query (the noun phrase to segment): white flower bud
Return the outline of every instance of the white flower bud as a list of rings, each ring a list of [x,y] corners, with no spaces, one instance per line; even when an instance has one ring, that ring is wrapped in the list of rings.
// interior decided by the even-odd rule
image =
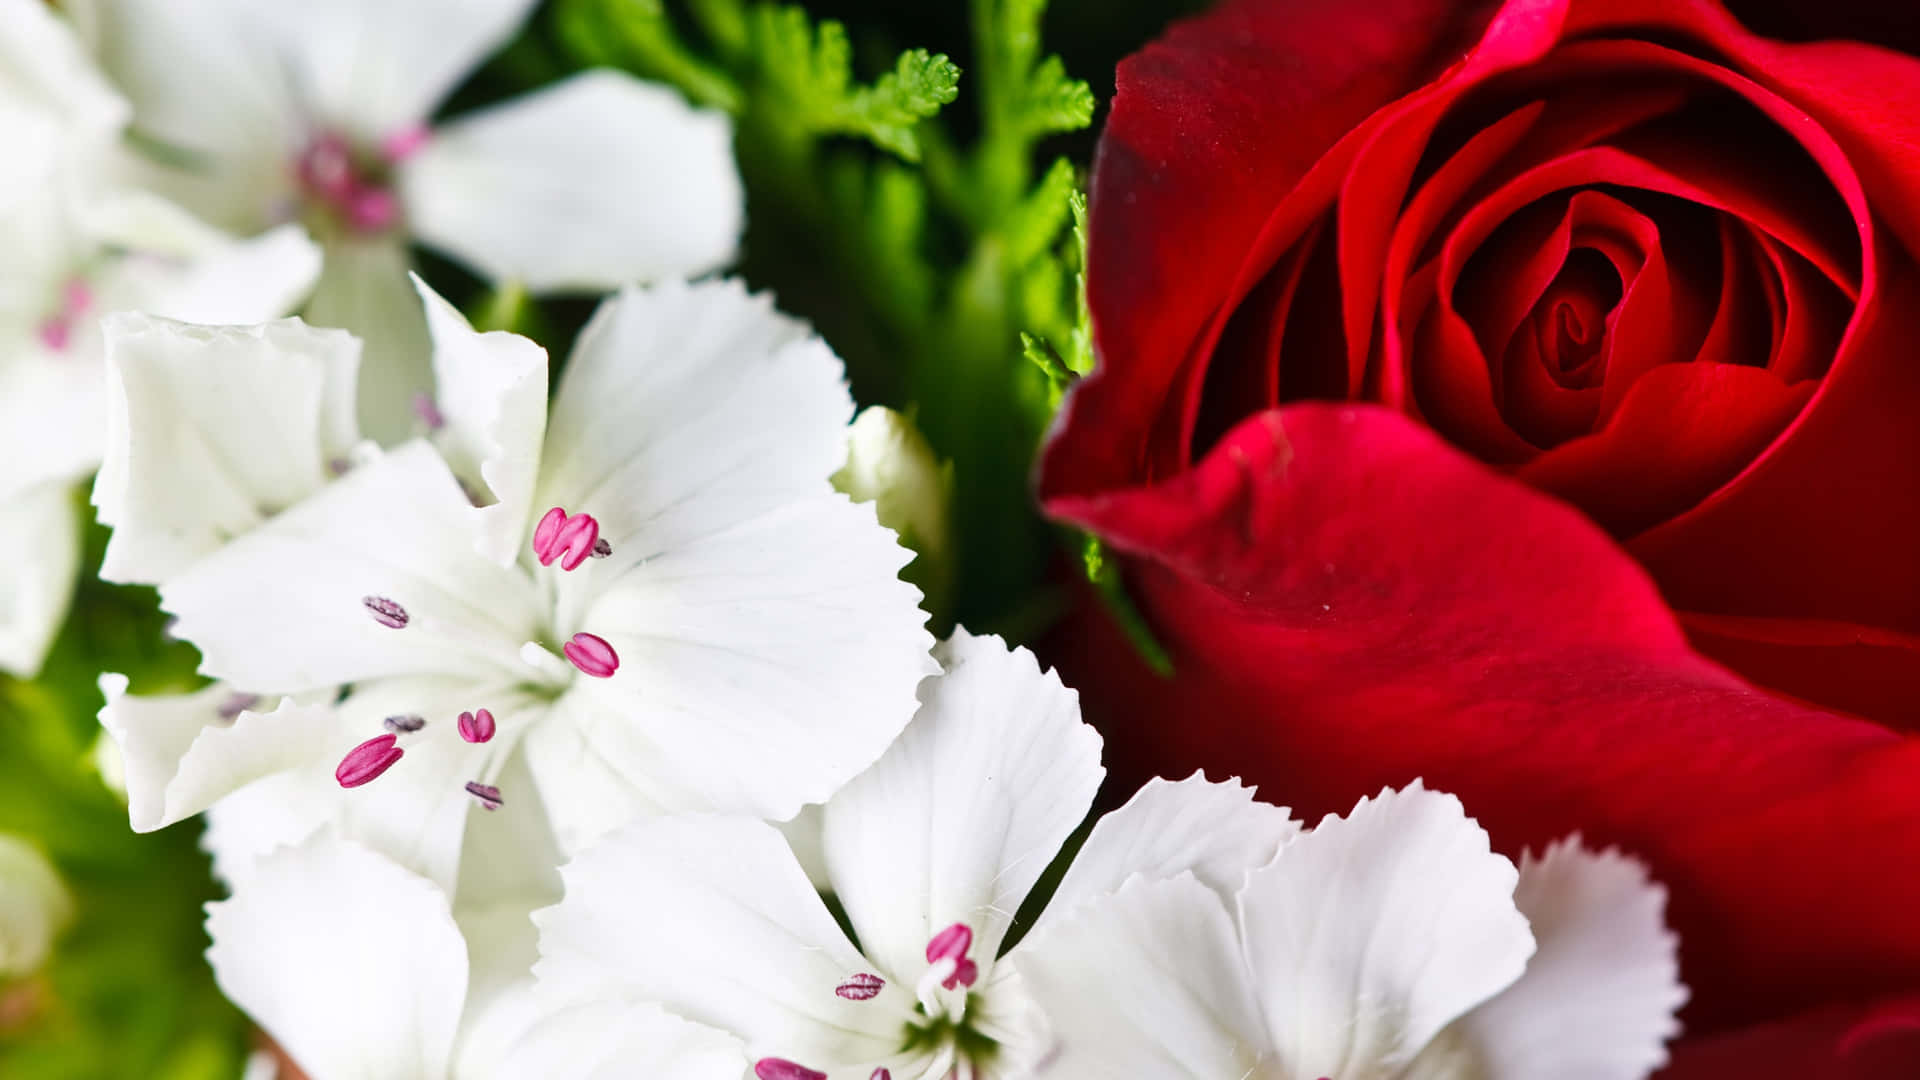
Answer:
[[[0,979],[33,973],[47,959],[55,938],[72,916],[71,900],[52,865],[27,841],[0,833]]]
[[[952,485],[952,465],[939,462],[931,446],[908,418],[888,408],[876,406],[861,411],[849,430],[847,463],[831,478],[834,486],[857,502],[874,502],[879,522],[899,534],[901,542],[919,556],[901,575],[925,592],[929,609],[938,612],[944,604],[951,567],[950,509]]]

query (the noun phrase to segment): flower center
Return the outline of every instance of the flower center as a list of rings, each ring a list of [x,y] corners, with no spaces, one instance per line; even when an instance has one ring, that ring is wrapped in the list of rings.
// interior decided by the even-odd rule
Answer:
[[[377,234],[393,228],[399,221],[401,207],[393,186],[392,168],[422,147],[430,135],[423,125],[406,128],[382,141],[376,152],[359,151],[343,134],[325,130],[314,136],[294,158],[293,172],[303,200],[331,224],[354,234]]]
[[[436,634],[469,645],[513,668],[527,672],[534,686],[563,689],[574,673],[607,680],[618,673],[621,661],[613,645],[598,635],[578,631],[560,649],[564,662],[540,642],[526,642],[512,657],[502,656],[499,642],[463,632],[458,624],[418,616],[397,598],[372,593],[361,598],[360,604],[371,621],[389,631]],[[572,572],[589,559],[610,556],[613,547],[599,535],[599,521],[587,513],[573,514],[555,506],[539,521],[532,538],[532,549],[542,567],[560,563],[559,573]],[[405,756],[399,739],[422,736],[430,727],[427,717],[415,714],[397,714],[383,719],[385,733],[364,741],[347,754],[336,769],[336,779],[343,788],[359,787],[380,778]],[[459,713],[453,727],[463,742],[478,746],[493,741],[500,725],[491,709],[482,707]],[[484,810],[496,811],[505,803],[499,788],[475,779],[464,788]],[[871,992],[876,995],[881,984],[876,980]],[[859,993],[858,986],[850,983],[850,992]]]
[[[932,937],[925,950],[928,968],[916,984],[916,1018],[907,1024],[901,1053],[931,1052],[934,1065],[925,1076],[946,1076],[962,1063],[976,1067],[994,1056],[1000,1043],[967,1023],[969,994],[951,1005],[942,1001],[939,991],[969,990],[979,979],[979,965],[968,956],[973,944],[973,931],[965,923],[955,923]],[[767,1057],[756,1060],[753,1074],[759,1080],[827,1080],[828,1073],[784,1058]],[[848,1001],[868,1002],[880,997],[887,980],[868,971],[849,975],[833,989],[836,996]],[[867,1080],[893,1080],[889,1068],[875,1067]]]

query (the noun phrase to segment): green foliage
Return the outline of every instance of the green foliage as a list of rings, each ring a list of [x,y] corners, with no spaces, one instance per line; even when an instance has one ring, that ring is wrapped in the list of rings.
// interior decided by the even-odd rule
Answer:
[[[245,1020],[221,997],[203,960],[202,904],[216,895],[194,825],[181,825],[149,837],[130,831],[125,804],[103,783],[91,754],[99,736],[97,675],[102,669],[123,672],[145,693],[196,686],[194,650],[168,641],[152,590],[113,587],[93,580],[105,534],[96,528],[73,611],[38,681],[0,681],[0,830],[30,837],[49,854],[75,897],[76,918],[44,972],[0,989],[0,997],[25,1013],[10,1026],[0,1021],[0,1074],[48,1080],[147,1077],[163,1080],[229,1080],[239,1074],[248,1044]]]
[[[777,291],[784,307],[811,318],[845,359],[859,400],[913,411],[936,451],[955,465],[955,518],[962,524],[954,605],[934,615],[941,628],[961,619],[977,629],[1015,625],[1040,588],[1053,542],[1031,507],[1026,480],[1039,437],[1058,400],[1058,386],[1026,359],[1022,331],[1069,344],[1068,372],[1080,370],[1076,248],[1063,242],[1079,180],[1065,158],[1036,170],[1040,142],[1090,123],[1094,97],[1039,42],[1044,0],[973,0],[973,69],[966,85],[954,60],[924,48],[863,55],[838,21],[813,19],[798,6],[754,0],[560,0],[550,20],[561,51],[577,65],[612,63],[677,86],[691,99],[725,109],[736,118],[736,148],[750,198],[745,270],[751,281]],[[943,112],[966,89],[972,116],[953,124]]]

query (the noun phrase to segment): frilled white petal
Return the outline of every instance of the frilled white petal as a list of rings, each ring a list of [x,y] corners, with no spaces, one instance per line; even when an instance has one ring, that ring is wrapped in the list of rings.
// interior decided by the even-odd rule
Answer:
[[[820,493],[842,461],[852,405],[840,361],[805,325],[778,313],[765,295],[751,295],[735,280],[687,284],[674,280],[646,289],[629,289],[605,302],[583,332],[558,385],[536,504],[592,513],[614,546],[614,556],[599,563],[601,580],[648,558],[703,540],[802,496]],[[590,595],[598,589],[582,583],[571,591]]]
[[[913,992],[890,981],[871,1001],[849,1001],[833,992],[850,975],[876,972],[846,939],[774,828],[750,819],[686,815],[637,821],[563,867],[567,899],[537,914],[541,959],[535,969],[542,993],[558,1003],[653,1000],[681,1017],[739,1035],[754,1058],[774,1056],[803,1063],[876,1062],[896,1050],[913,1007]]]
[[[136,314],[118,314],[107,319],[107,452],[92,494],[102,522],[114,527],[101,575],[111,581],[155,583],[175,575],[199,558],[321,487],[355,440],[350,409],[358,347],[350,336],[286,320],[250,327],[202,327]]]
[[[1256,1071],[1269,1061],[1267,1038],[1230,915],[1217,893],[1188,874],[1160,880],[1136,878],[1116,892],[1085,904],[1009,954],[1009,960],[1048,1019],[1054,1041],[1051,1062],[1042,1073],[1051,1080],[1237,1080],[1266,1073]],[[1288,1077],[1316,1074],[1274,1073]]]
[[[526,338],[503,332],[477,333],[458,311],[416,277],[412,279],[422,302],[432,340],[437,410],[445,422],[434,440],[452,468],[472,488],[489,496],[492,503],[475,511],[482,523],[481,553],[505,566],[514,563],[527,537],[546,426],[548,384],[546,351]]]
[[[310,1076],[379,1080],[434,1080],[448,1076],[455,1034],[467,995],[468,952],[444,895],[435,885],[360,845],[328,835],[266,856],[229,900],[209,905],[210,961],[222,990],[277,1040]]]
[[[932,936],[955,923],[966,923],[975,936],[971,957],[984,969],[996,954],[1016,909],[1087,813],[1102,777],[1099,736],[1080,719],[1077,697],[1025,649],[1009,650],[1001,639],[958,632],[935,652],[945,672],[921,684],[921,711],[878,762],[825,804],[823,837],[828,873],[866,954],[897,974],[925,970],[925,950]]]
[[[0,493],[0,670],[24,679],[35,677],[67,614],[78,570],[81,539],[72,484],[56,481],[12,493]]]
[[[330,0],[323,4],[299,0],[268,0],[248,5],[241,17],[260,45],[279,57],[312,120],[373,143],[427,120],[447,95],[517,30],[539,0]]]
[[[482,558],[474,551],[466,498],[431,446],[415,441],[362,466],[203,559],[161,587],[162,607],[179,617],[174,632],[202,650],[204,673],[242,685],[290,693],[391,676],[445,675],[507,682],[524,670],[517,657],[520,644],[533,639],[537,620],[532,592],[520,575]],[[396,602],[408,615],[404,629],[391,628],[370,614],[367,598]]]
[[[446,251],[490,279],[518,281],[534,291],[567,290],[600,291],[672,276],[697,276],[732,261],[744,223],[744,197],[731,152],[731,126],[724,113],[691,107],[673,91],[608,69],[579,75],[511,101],[464,116],[442,128],[398,173],[410,227],[422,241]]]
[[[346,328],[363,341],[358,390],[360,427],[368,437],[388,446],[422,431],[412,407],[418,395],[432,392],[431,343],[421,303],[410,282],[410,258],[400,241],[390,238],[340,240],[327,246],[322,273],[303,315],[310,324]]]
[[[556,821],[570,849],[619,824],[641,803],[676,810],[716,810],[784,820],[806,803],[821,801],[875,760],[892,741],[913,711],[915,684],[933,668],[917,592],[893,576],[907,556],[875,522],[871,508],[825,494],[788,503],[703,542],[658,554],[620,576],[568,630],[588,630],[612,643],[622,662],[613,679],[578,681],[555,708],[571,720],[531,733],[529,751],[543,787],[578,790],[576,759],[585,758],[633,795],[609,801],[561,796],[569,805],[555,804]],[[587,564],[570,576],[595,580],[620,554]]]
[[[1199,771],[1182,781],[1153,778],[1123,806],[1099,818],[1036,924],[1036,931],[1064,917],[1081,904],[1115,891],[1132,875],[1161,880],[1189,872],[1231,904],[1249,872],[1268,863],[1301,829],[1286,809],[1255,800],[1255,791],[1235,780],[1212,784]]]
[[[103,142],[116,138],[131,110],[98,69],[65,19],[41,0],[0,0],[0,78],[0,96],[15,104],[44,111],[69,139]]]
[[[254,324],[283,316],[296,309],[312,289],[321,269],[321,251],[298,225],[284,225],[247,240],[232,240],[216,235],[207,246],[175,255],[151,248],[136,249],[115,262],[95,281],[102,310],[126,310],[202,324]]]
[[[732,1035],[678,1018],[651,1003],[610,1000],[587,1002],[557,1010],[544,1017],[496,1060],[478,1060],[463,1073],[484,1080],[516,1080],[535,1076],[552,1080],[629,1080],[634,1077],[658,1077],[676,1080],[740,1080],[749,1064],[741,1041]]]
[[[1642,1080],[1667,1062],[1666,1042],[1680,1032],[1675,1014],[1688,997],[1678,971],[1678,939],[1664,924],[1665,889],[1650,881],[1643,865],[1612,850],[1597,854],[1581,848],[1577,836],[1550,847],[1542,858],[1523,858],[1514,898],[1539,944],[1523,976],[1506,990],[1456,1022],[1446,1036],[1478,1062],[1473,1075],[1503,1080],[1555,1077],[1570,1080]]]
[[[290,162],[304,129],[295,85],[274,48],[242,23],[250,0],[94,0],[90,20],[103,66],[133,102],[135,129],[183,158],[182,166],[154,176],[169,181],[165,191],[211,222],[243,232],[257,231],[276,218],[293,189]]]
[[[323,759],[343,738],[338,720],[329,706],[282,701],[263,701],[218,684],[188,695],[131,696],[126,677],[109,673],[99,680],[105,702],[98,719],[120,748],[124,764],[131,826],[138,832],[150,832],[192,816],[257,779]]]
[[[1286,847],[1275,862],[1251,874],[1241,892],[1239,918],[1246,956],[1282,1073],[1287,1076],[1358,1078],[1410,1060],[1449,1023],[1518,980],[1535,945],[1524,918],[1513,904],[1517,873],[1511,862],[1491,852],[1487,836],[1452,796],[1428,791],[1416,784],[1361,801],[1345,819],[1331,816]]]

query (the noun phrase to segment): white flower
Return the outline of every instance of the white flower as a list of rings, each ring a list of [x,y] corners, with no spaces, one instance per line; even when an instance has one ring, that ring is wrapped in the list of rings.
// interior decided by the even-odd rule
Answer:
[[[291,322],[253,328],[202,328],[124,316],[111,328],[116,434],[95,493],[103,519],[115,523],[108,572],[160,583],[161,603],[222,685],[195,695],[142,701],[111,682],[102,720],[125,749],[133,826],[154,829],[227,799],[213,817],[210,842],[231,877],[250,856],[333,823],[451,888],[460,864],[518,893],[591,838],[642,813],[707,809],[783,819],[830,794],[877,758],[914,712],[914,688],[932,665],[917,592],[895,576],[908,557],[872,514],[829,488],[852,409],[838,361],[824,343],[734,282],[633,289],[607,301],[581,337],[549,413],[545,353],[512,334],[478,334],[424,286],[440,375],[437,436],[347,464],[351,339]]]
[[[1331,816],[1250,875],[1230,899],[1190,877],[1138,881],[1043,929],[1019,950],[1015,964],[1059,1033],[1058,1055],[1042,1075],[1050,1080],[1318,1080],[1544,1080],[1639,1080],[1663,1063],[1685,993],[1677,978],[1676,939],[1663,927],[1664,890],[1648,881],[1641,866],[1615,853],[1591,854],[1570,839],[1516,868],[1488,849],[1487,837],[1454,800],[1416,785],[1362,802],[1344,819]]]
[[[36,972],[50,953],[56,937],[72,916],[72,903],[54,868],[36,848],[20,838],[0,833],[0,981]]]
[[[94,68],[67,25],[38,0],[0,0],[0,139],[8,148],[0,167],[0,436],[0,612],[0,669],[28,677],[36,672],[66,609],[78,561],[78,516],[70,488],[99,463],[106,416],[98,316],[119,309],[139,309],[182,318],[253,321],[284,313],[306,296],[319,270],[318,252],[298,227],[286,226],[244,243],[211,228],[151,194],[121,187],[115,149],[128,108]]]
[[[1048,1042],[1014,971],[998,954],[1028,893],[1087,814],[1102,775],[1097,734],[1079,720],[1076,696],[1025,652],[961,632],[940,649],[946,672],[922,684],[922,710],[882,759],[824,805],[821,836],[828,886],[843,906],[858,946],[842,931],[778,831],[752,819],[692,815],[640,821],[566,865],[564,902],[533,917],[540,929],[539,993],[561,1015],[615,1001],[659,1002],[671,1013],[741,1038],[760,1080],[888,1077],[895,1080],[1017,1076],[1046,1054]],[[1295,831],[1284,810],[1252,801],[1250,790],[1197,777],[1177,784],[1157,782],[1097,824],[1040,921],[1041,929],[1136,873],[1151,878],[1190,873],[1228,887],[1248,867],[1263,864]],[[632,1075],[611,1047],[607,1056],[555,1076]]]
[[[368,342],[360,412],[368,431],[388,443],[412,430],[408,401],[427,386],[424,325],[404,289],[409,237],[439,249],[488,277],[538,290],[608,290],[627,283],[708,272],[730,261],[743,225],[743,199],[724,115],[691,108],[672,92],[611,71],[589,72],[431,129],[428,122],[444,99],[521,25],[538,0],[328,0],[308,4],[259,0],[97,0],[92,18],[103,60],[134,102],[136,129],[183,162],[171,179],[187,203],[234,229],[253,231],[287,219],[305,220],[328,246],[326,269],[306,316],[313,323],[347,327]]]
[[[265,856],[231,899],[209,905],[210,962],[220,986],[315,1080],[473,1080],[556,1076],[566,1060],[543,1052],[536,1058],[510,1049],[517,1037],[541,1021],[527,993],[526,971],[533,952],[532,930],[519,910],[454,911],[438,886],[365,847],[327,834]],[[535,1049],[584,1053],[596,1042],[619,1044],[635,1065],[634,1075],[687,1080],[738,1080],[740,1049],[731,1039],[652,1009],[610,1001],[590,1025],[562,1034],[549,1027],[539,1032]]]

